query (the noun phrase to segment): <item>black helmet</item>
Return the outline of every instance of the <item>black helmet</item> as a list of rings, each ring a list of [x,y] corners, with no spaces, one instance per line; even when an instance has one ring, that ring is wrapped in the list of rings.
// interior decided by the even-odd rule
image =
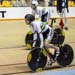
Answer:
[[[25,20],[26,19],[30,22],[34,21],[35,19],[35,18],[32,14],[28,14],[25,16]]]

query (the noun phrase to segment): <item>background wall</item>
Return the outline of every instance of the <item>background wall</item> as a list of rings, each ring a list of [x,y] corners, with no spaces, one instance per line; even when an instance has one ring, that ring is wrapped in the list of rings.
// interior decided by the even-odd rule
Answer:
[[[0,8],[0,19],[24,19],[24,16],[27,14],[31,13],[32,11],[30,7],[14,7],[8,8],[10,7],[6,8],[8,7],[4,7]],[[56,9],[56,7],[45,7],[50,10],[51,16],[52,17],[56,17],[56,18],[60,17],[57,12]],[[69,13],[67,14],[69,18],[70,17],[75,17],[75,7],[69,7]],[[7,11],[3,14],[2,13],[2,11]],[[2,15],[3,15],[4,16],[3,18]]]

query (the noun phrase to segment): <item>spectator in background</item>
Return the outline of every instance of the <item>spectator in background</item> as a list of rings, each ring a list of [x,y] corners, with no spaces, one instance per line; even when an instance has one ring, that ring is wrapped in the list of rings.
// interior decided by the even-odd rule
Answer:
[[[0,4],[2,5],[3,1],[4,0],[0,0]]]
[[[53,24],[56,23],[56,18],[51,18],[51,22],[50,26],[53,27]],[[48,6],[53,7],[54,1],[55,0],[49,0],[49,2]]]
[[[54,0],[49,0],[49,6],[53,6],[53,4]]]
[[[34,15],[36,19],[42,21],[42,23],[46,25],[46,23],[47,25],[50,17],[50,11],[48,9],[41,7],[38,6],[38,2],[36,1],[32,1],[32,7],[31,5],[32,11],[33,16]]]
[[[68,5],[68,0],[57,0],[57,12],[60,14],[61,20],[59,20],[64,22],[64,28],[66,30],[68,30],[67,17],[67,13],[69,12]],[[64,18],[64,21],[63,20]]]
[[[49,0],[44,0],[44,1],[46,8],[49,4]]]
[[[72,0],[74,4],[75,7],[75,0]]]
[[[36,1],[32,1],[31,5],[32,11],[32,13],[35,17],[36,18],[41,20],[42,11],[42,7],[39,8],[38,6],[38,2]]]

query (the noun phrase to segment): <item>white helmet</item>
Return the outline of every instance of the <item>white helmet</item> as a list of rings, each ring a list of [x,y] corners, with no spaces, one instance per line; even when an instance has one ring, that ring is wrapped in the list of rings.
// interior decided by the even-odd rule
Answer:
[[[32,5],[38,6],[38,2],[36,1],[32,1]]]

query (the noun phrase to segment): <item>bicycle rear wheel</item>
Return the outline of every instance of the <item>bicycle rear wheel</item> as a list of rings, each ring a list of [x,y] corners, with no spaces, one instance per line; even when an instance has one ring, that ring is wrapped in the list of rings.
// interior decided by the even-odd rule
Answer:
[[[74,55],[73,50],[71,46],[67,44],[65,44],[65,45],[60,47],[60,54],[57,59],[58,64],[64,67],[68,65],[70,65],[73,60]]]

